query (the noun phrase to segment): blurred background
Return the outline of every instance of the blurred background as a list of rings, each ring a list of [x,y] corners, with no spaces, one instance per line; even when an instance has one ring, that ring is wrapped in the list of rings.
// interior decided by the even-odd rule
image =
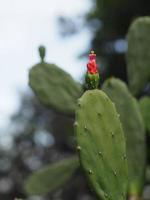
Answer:
[[[150,1],[146,0],[81,0],[0,0],[0,91],[0,189],[0,199],[5,200],[17,198],[40,200],[55,199],[74,200],[87,200],[94,199],[91,195],[84,179],[79,171],[74,176],[68,185],[43,196],[37,196],[27,197],[24,187],[24,180],[34,171],[41,168],[47,164],[52,163],[67,157],[74,153],[74,142],[72,134],[73,130],[72,123],[74,119],[58,113],[41,105],[31,90],[28,85],[28,73],[30,68],[40,61],[37,49],[42,43],[46,48],[46,61],[57,65],[72,75],[75,80],[83,83],[84,74],[86,70],[87,56],[91,49],[95,50],[102,79],[102,81],[107,77],[114,76],[118,77],[127,82],[125,56],[127,45],[125,37],[129,26],[133,19],[137,17],[150,15]]]

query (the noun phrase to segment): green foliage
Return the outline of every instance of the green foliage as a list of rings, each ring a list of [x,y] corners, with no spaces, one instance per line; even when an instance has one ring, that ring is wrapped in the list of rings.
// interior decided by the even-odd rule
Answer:
[[[31,87],[39,99],[43,104],[48,106],[60,112],[64,113],[68,115],[73,115],[76,105],[76,101],[78,97],[82,94],[82,88],[80,84],[74,81],[70,75],[55,65],[43,62],[36,65],[30,69],[29,76],[29,83]]]
[[[72,157],[72,158],[67,159],[57,162],[59,163],[51,164],[34,173],[30,176],[26,182],[25,187],[26,192],[30,195],[37,194],[45,194],[53,191],[60,187],[63,187],[67,180],[68,182],[69,180],[75,171],[78,167],[79,163],[78,164],[78,160],[76,157]]]
[[[127,62],[128,68],[127,66],[129,81],[129,85],[131,90],[133,94],[139,94],[146,85],[148,81],[150,78],[150,32],[150,17],[143,17],[136,19],[131,25],[127,35],[128,43]]]
[[[148,131],[149,133],[150,131],[150,97],[144,97],[142,98],[141,98],[139,102],[141,111],[143,118],[145,126],[145,127]]]
[[[114,105],[104,92],[94,89],[96,90],[90,90],[84,93],[84,94],[79,100],[78,104],[78,108],[76,112],[76,119],[75,126],[77,141],[77,149],[79,153],[80,161],[86,175],[91,186],[94,190],[99,199],[104,200],[108,199],[115,200],[121,200],[126,199],[127,179],[127,166],[125,146],[125,140],[123,132],[119,118]]]
[[[129,176],[129,186],[128,191],[129,195],[140,195],[142,191],[144,184],[145,165],[146,159],[146,153],[145,149],[146,149],[145,135],[144,126],[138,105],[138,104],[135,98],[133,98],[124,82],[118,79],[113,78],[106,80],[103,86],[103,89],[110,98],[115,104],[118,113],[119,113],[122,124],[127,142],[127,156],[128,160]]]

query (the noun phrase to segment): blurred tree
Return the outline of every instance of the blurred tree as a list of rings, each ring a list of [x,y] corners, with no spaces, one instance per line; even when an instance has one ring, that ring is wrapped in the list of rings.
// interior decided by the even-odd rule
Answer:
[[[82,23],[82,27],[88,27],[92,32],[93,36],[91,41],[90,48],[96,51],[99,60],[99,64],[103,80],[104,79],[109,76],[113,75],[127,81],[125,57],[124,54],[127,48],[127,44],[126,43],[125,38],[129,25],[135,17],[150,15],[150,1],[146,0],[132,0],[134,1],[126,0],[90,0],[93,4],[92,8],[83,18]],[[81,30],[81,23],[79,23],[79,29],[77,23],[80,20],[78,19],[74,21],[74,27],[67,18],[65,22],[65,15],[64,20],[61,16],[60,25],[63,20],[62,26],[63,34],[64,35],[64,22],[66,28],[68,20],[68,27],[65,30],[71,34]],[[72,32],[72,26],[75,29]],[[85,54],[90,51],[89,49]],[[71,28],[69,32],[69,27]],[[73,24],[73,19],[72,22]]]

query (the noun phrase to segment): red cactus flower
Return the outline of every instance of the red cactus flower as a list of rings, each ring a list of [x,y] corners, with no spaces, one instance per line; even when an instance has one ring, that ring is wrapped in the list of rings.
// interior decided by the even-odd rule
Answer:
[[[94,74],[98,73],[98,66],[96,62],[96,53],[95,55],[94,51],[90,51],[92,52],[89,54],[89,61],[87,65],[87,72],[90,74]]]

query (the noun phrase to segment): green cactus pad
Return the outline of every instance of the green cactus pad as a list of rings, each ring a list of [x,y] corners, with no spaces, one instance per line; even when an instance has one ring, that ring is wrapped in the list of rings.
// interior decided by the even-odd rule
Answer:
[[[131,90],[133,94],[139,94],[143,89],[147,83],[150,78],[150,17],[142,17],[137,19],[131,24],[127,36],[128,43],[127,60],[127,68],[128,72],[129,84]]]
[[[143,97],[139,102],[141,111],[143,118],[145,126],[145,127],[148,131],[150,134],[150,97]]]
[[[71,76],[67,73],[55,65],[43,62],[36,65],[30,69],[29,76],[29,84],[41,102],[45,105],[65,114],[72,115],[73,115],[75,110],[77,98],[81,96],[82,92],[82,88],[80,84],[73,80]]]
[[[78,106],[76,113],[76,117],[75,128],[77,139],[77,148],[79,155],[81,165],[83,168],[86,176],[92,189],[95,193],[99,199],[104,200],[108,199],[115,200],[126,200],[127,178],[127,166],[125,146],[125,141],[123,131],[119,119],[118,115],[113,104],[109,98],[101,91],[96,89],[94,90],[90,90],[84,93],[84,95],[79,99]]]
[[[74,157],[60,161],[57,163],[49,165],[36,172],[35,172],[26,180],[25,189],[28,195],[38,194],[40,195],[45,194],[49,192],[52,192],[60,187],[63,187],[66,182],[69,181],[69,180],[77,168],[78,168],[79,164],[77,157]]]
[[[141,114],[136,99],[132,97],[132,96],[124,82],[118,79],[113,78],[106,80],[102,88],[105,93],[106,91],[106,93],[115,104],[118,113],[119,113],[127,143],[127,156],[128,160],[129,178],[129,186],[128,191],[129,195],[140,195],[142,191],[144,183],[145,164],[146,160],[146,151],[145,136],[144,125],[143,123]]]

